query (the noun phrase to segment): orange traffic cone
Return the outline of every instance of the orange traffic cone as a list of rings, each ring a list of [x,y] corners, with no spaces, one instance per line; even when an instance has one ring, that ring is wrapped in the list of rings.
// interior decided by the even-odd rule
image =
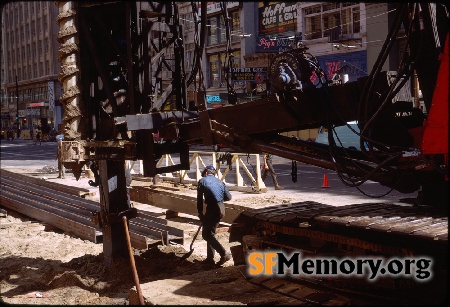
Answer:
[[[326,174],[324,174],[324,176],[322,188],[329,188],[328,182],[328,178]]]

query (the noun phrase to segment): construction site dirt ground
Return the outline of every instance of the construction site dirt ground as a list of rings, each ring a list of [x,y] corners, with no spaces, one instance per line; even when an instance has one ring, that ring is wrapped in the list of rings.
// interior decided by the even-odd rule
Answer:
[[[7,304],[102,305],[118,305],[129,304],[130,291],[135,285],[129,258],[115,260],[111,267],[104,266],[103,246],[75,237],[18,213],[10,212],[0,218],[0,278],[1,300]],[[241,273],[246,267],[236,266],[230,261],[220,268],[203,263],[206,256],[206,242],[199,236],[193,246],[195,251],[186,259],[182,258],[189,250],[189,246],[200,222],[195,217],[182,214],[169,220],[172,224],[185,230],[185,245],[151,246],[146,250],[134,250],[136,267],[142,289],[153,295],[146,297],[147,304],[207,304],[295,304],[294,300],[246,282]],[[287,190],[251,195],[232,191],[236,203],[251,208],[311,199],[311,195],[306,199]],[[71,173],[66,174],[66,179],[57,179],[57,173],[51,170],[41,169],[15,169],[15,171],[55,182],[97,190],[88,185],[88,178],[81,178],[77,182]],[[230,243],[226,225],[222,225],[217,235],[220,242],[228,249],[239,243]],[[165,210],[144,204],[132,203],[137,208],[153,212],[155,216],[165,217]],[[226,287],[210,289],[210,284],[226,284]],[[195,192],[194,187],[186,187],[187,191]]]

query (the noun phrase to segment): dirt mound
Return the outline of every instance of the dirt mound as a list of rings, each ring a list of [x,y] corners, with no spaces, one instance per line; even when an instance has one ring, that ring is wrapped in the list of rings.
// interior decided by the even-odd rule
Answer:
[[[114,261],[111,267],[105,267],[102,249],[102,244],[97,244],[68,235],[57,230],[46,231],[44,225],[21,215],[1,217],[0,232],[0,280],[1,296],[3,302],[13,304],[83,304],[87,305],[108,304],[125,304],[129,290],[135,286],[130,263],[127,255]],[[193,254],[186,259],[182,258],[188,252],[184,247],[176,245],[163,246],[159,245],[144,251],[135,250],[135,261],[140,281],[145,282],[187,274],[192,274],[207,269],[202,263],[204,256]]]

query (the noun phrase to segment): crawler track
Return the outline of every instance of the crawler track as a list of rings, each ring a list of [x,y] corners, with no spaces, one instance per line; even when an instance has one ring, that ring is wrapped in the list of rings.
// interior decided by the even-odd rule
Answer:
[[[230,230],[230,241],[241,241],[245,252],[257,249],[272,249],[295,250],[310,257],[349,257],[356,256],[394,258],[414,257],[418,258],[423,257],[431,258],[433,263],[431,280],[424,283],[416,282],[412,277],[400,278],[381,278],[375,283],[365,282],[355,278],[313,278],[310,282],[337,289],[354,292],[366,296],[371,294],[375,296],[382,292],[384,297],[398,299],[400,304],[404,302],[419,304],[439,302],[447,295],[448,219],[447,214],[423,207],[403,206],[392,204],[363,204],[335,207],[313,202],[303,202],[285,205],[281,205],[246,211],[235,220]]]
[[[15,174],[2,170],[1,190],[0,197],[1,205],[8,209],[12,210],[41,221],[84,239],[97,243],[102,242],[102,230],[91,221],[92,213],[100,210],[100,206],[98,202],[93,201],[69,194],[67,190],[61,191],[56,183],[54,189],[48,186],[42,186],[37,183],[33,183],[27,176]],[[167,225],[167,221],[157,218],[138,210],[137,217],[131,220],[129,228],[132,246],[139,249],[146,249],[151,244],[166,244],[170,241],[183,244],[184,242],[184,231]]]

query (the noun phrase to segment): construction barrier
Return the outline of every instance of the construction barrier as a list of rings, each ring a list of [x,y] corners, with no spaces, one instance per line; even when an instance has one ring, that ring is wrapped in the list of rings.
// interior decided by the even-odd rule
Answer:
[[[193,156],[189,160],[190,170],[183,170],[171,173],[164,173],[157,176],[161,179],[174,182],[185,183],[196,185],[201,178],[201,173],[207,165],[211,165],[215,166],[217,173],[217,177],[225,183],[229,190],[248,192],[267,192],[267,189],[261,177],[260,162],[260,155],[256,154],[211,152],[199,151],[192,151],[189,153]],[[157,164],[157,168],[161,167],[176,165],[170,154],[166,154],[161,157]],[[221,162],[217,158],[219,154],[227,154],[227,165],[225,169],[221,170]],[[127,169],[132,170],[136,161],[127,161]],[[142,160],[138,160],[139,166],[139,175],[143,175],[143,169]],[[250,165],[254,171],[253,175],[249,169]],[[191,176],[196,178],[191,178],[188,174],[191,170]],[[245,175],[245,180],[241,172]],[[248,162],[244,163],[243,159]],[[131,174],[135,173],[131,170]]]

